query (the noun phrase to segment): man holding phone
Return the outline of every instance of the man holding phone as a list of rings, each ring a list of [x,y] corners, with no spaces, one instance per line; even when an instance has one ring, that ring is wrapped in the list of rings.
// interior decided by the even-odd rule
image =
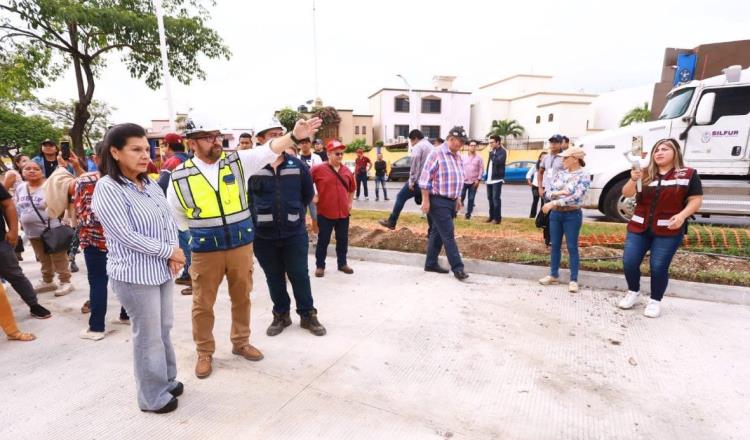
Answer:
[[[61,150],[57,145],[56,142],[48,138],[41,142],[39,155],[31,159],[38,164],[45,174],[45,178],[49,178],[59,165],[57,157]],[[67,141],[62,144],[67,152],[68,159],[70,156],[70,145]],[[71,174],[75,174],[72,166],[68,165],[68,170]],[[64,156],[63,158],[67,160]]]

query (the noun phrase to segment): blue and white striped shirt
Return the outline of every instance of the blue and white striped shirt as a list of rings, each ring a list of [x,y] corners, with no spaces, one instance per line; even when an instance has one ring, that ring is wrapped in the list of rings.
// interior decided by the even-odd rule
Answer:
[[[147,180],[142,191],[132,182],[123,178],[124,185],[118,183],[106,175],[97,182],[92,201],[92,208],[103,227],[108,251],[107,272],[110,278],[120,281],[144,285],[160,285],[173,278],[167,262],[178,242],[177,228],[162,190],[154,181]]]

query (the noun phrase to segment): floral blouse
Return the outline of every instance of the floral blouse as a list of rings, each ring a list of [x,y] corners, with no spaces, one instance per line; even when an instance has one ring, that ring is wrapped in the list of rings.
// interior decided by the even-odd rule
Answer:
[[[582,168],[572,172],[565,170],[559,171],[555,176],[552,182],[550,190],[550,196],[557,206],[564,206],[581,207],[583,203],[584,197],[590,186],[590,177]]]

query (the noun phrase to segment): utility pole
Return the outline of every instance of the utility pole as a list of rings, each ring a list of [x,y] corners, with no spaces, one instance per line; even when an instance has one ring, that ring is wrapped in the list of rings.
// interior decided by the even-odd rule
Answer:
[[[171,77],[169,71],[168,56],[163,18],[162,0],[154,0],[154,4],[156,12],[162,62],[163,78],[163,83],[166,95],[167,104],[170,129],[172,132],[176,131],[175,113],[171,87]]]

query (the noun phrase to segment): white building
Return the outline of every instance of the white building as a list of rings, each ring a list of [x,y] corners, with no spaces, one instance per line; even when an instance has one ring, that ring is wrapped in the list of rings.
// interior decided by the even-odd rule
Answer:
[[[631,109],[651,100],[653,86],[637,87],[599,94],[554,91],[552,87],[553,76],[541,75],[518,74],[480,87],[472,97],[471,124],[470,136],[477,138],[484,138],[490,130],[493,120],[515,120],[525,129],[524,138],[518,141],[540,147],[553,134],[562,134],[574,139],[593,131],[598,131],[617,127],[624,114]]]
[[[452,85],[456,77],[448,76],[434,76],[433,81],[434,89],[411,89],[383,88],[369,96],[370,108],[373,118],[374,141],[381,140],[387,144],[394,143],[401,138],[406,139],[411,130],[417,128],[421,130],[427,138],[445,137],[446,133],[455,126],[462,126],[467,129],[470,125],[471,111],[471,92],[454,91]]]

